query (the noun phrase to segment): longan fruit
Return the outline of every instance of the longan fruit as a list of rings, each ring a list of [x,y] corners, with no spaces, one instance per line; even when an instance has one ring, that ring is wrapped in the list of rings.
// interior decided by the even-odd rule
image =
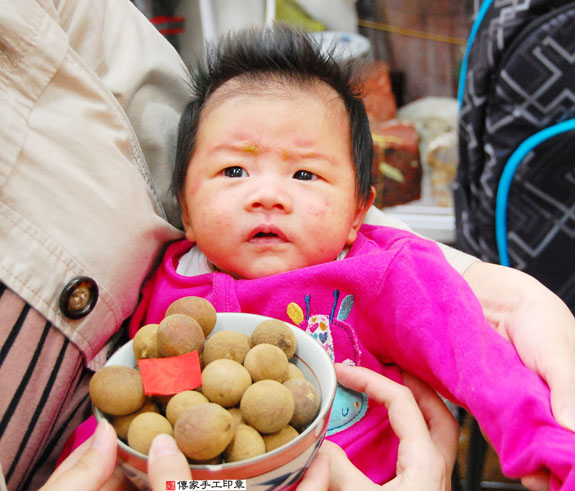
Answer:
[[[293,396],[295,405],[293,414],[290,423],[293,427],[300,431],[313,421],[319,412],[320,404],[320,398],[318,392],[311,382],[305,379],[296,378],[285,381],[283,385],[289,389]]]
[[[129,427],[134,418],[140,414],[147,412],[153,412],[158,413],[160,412],[157,405],[152,401],[148,399],[145,403],[143,407],[134,413],[129,414],[121,416],[117,416],[113,418],[112,424],[119,438],[127,441],[127,435]]]
[[[262,380],[253,384],[245,390],[240,403],[240,407],[243,420],[261,433],[273,433],[278,431],[289,423],[293,415],[295,405],[291,391],[279,382],[272,380]]]
[[[165,413],[168,420],[174,427],[179,416],[185,412],[190,408],[198,404],[209,403],[209,401],[202,393],[192,390],[187,390],[178,393],[171,397],[168,403],[167,402]]]
[[[262,435],[266,448],[266,452],[269,452],[287,443],[297,437],[299,434],[297,430],[291,426],[288,425],[276,432],[270,434],[266,434]]]
[[[288,366],[288,378],[286,379],[300,378],[305,379],[305,376],[301,370],[294,363],[290,362]]]
[[[232,416],[234,422],[234,426],[236,426],[241,423],[245,423],[244,422],[241,415],[241,411],[239,407],[233,407],[231,408],[227,408],[228,411]]]
[[[130,425],[128,430],[128,434],[127,438],[129,446],[135,450],[146,455],[148,454],[152,441],[157,434],[165,433],[170,435],[174,434],[172,426],[166,418],[160,414],[152,412],[146,412],[136,416]]]
[[[149,324],[140,328],[135,335],[133,339],[133,350],[136,360],[151,358],[158,358],[157,337],[158,324]]]
[[[204,333],[204,337],[208,337],[215,327],[217,314],[213,305],[207,300],[201,297],[193,296],[186,296],[175,301],[167,308],[165,315],[166,317],[173,314],[183,314],[194,318],[200,325]]]
[[[242,364],[248,351],[250,350],[249,335],[229,330],[223,330],[215,333],[206,340],[203,353],[203,360],[204,366],[217,359],[225,358],[230,359]]]
[[[199,324],[195,319],[183,314],[172,314],[165,317],[160,323],[157,332],[158,355],[161,357],[177,356],[197,350],[200,355],[202,353],[205,339],[203,331]]]
[[[251,345],[252,347],[263,343],[271,344],[277,346],[285,353],[288,360],[294,356],[297,346],[295,335],[290,327],[285,322],[274,319],[268,319],[258,324],[252,332],[250,339]]]
[[[249,372],[244,366],[233,360],[223,358],[215,360],[205,367],[202,373],[202,392],[210,401],[219,404],[225,408],[236,406],[240,401],[244,392],[252,384],[252,379]]]
[[[244,361],[244,365],[249,372],[254,382],[265,380],[275,380],[279,382],[283,382],[287,379],[289,362],[285,354],[281,349],[274,345],[263,343],[255,346],[247,353]]]
[[[203,461],[211,459],[222,453],[228,445],[233,437],[235,429],[232,417],[228,411],[218,404],[211,403],[197,405],[192,407],[178,418],[174,430],[174,436],[179,447],[188,458],[197,461]]]
[[[225,462],[235,462],[258,456],[264,454],[266,451],[266,447],[262,436],[253,428],[245,424],[240,424],[236,426],[234,435],[231,441],[225,450],[223,455]]]
[[[92,377],[89,384],[89,392],[91,399],[95,406],[105,413],[116,416],[126,415],[138,411],[144,404],[146,400],[142,380],[140,374],[137,369],[128,366],[110,365],[102,368],[95,373]]]

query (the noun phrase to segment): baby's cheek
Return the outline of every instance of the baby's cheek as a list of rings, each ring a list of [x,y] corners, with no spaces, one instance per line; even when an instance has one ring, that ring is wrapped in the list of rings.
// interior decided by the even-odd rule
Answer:
[[[325,202],[314,206],[308,206],[306,211],[310,216],[314,218],[321,219],[325,218],[329,212],[330,206],[329,202]]]
[[[222,220],[221,213],[214,208],[213,202],[209,199],[196,199],[193,204],[193,209],[192,211],[194,219],[192,224],[196,230],[196,233],[214,231],[216,226],[219,227]]]
[[[208,206],[208,210],[205,214],[204,219],[205,226],[216,232],[228,235],[239,226],[239,220],[231,211],[229,207],[218,207],[214,204]]]
[[[186,178],[185,189],[185,195],[188,200],[197,201],[199,197],[203,195],[203,190],[205,186],[205,180],[193,173],[194,172],[189,171]]]

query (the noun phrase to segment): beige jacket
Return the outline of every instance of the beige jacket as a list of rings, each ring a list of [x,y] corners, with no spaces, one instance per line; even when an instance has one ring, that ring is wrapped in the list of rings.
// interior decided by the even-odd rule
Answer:
[[[163,244],[181,236],[165,217],[176,218],[175,204],[159,198],[167,196],[174,148],[176,125],[187,96],[185,80],[187,71],[178,55],[141,13],[127,0],[0,0],[0,279],[67,335],[91,361],[136,305],[140,285]],[[74,320],[64,315],[58,303],[63,289],[71,280],[82,275],[95,280],[99,290],[96,306],[87,316]]]

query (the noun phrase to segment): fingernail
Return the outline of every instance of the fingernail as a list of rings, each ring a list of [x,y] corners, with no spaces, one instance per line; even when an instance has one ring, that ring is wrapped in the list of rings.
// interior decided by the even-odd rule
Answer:
[[[548,475],[544,476],[539,475],[539,476],[533,475],[535,476],[528,476],[521,479],[521,484],[526,488],[532,491],[550,491],[549,477]]]
[[[148,456],[149,460],[155,460],[161,457],[177,455],[180,451],[174,439],[170,435],[166,434],[158,434],[154,439],[151,446]]]
[[[108,439],[107,437],[107,433],[110,427],[110,423],[103,417],[98,424],[92,438],[90,446],[93,448],[107,448],[107,443]]]
[[[569,407],[563,408],[560,414],[560,423],[565,427],[571,430],[571,431],[575,431],[575,407],[571,406]]]

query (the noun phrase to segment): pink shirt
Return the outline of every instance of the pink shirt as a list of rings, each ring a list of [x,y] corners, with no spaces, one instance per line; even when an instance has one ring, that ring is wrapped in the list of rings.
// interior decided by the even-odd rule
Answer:
[[[500,457],[504,473],[514,479],[542,469],[551,471],[553,489],[575,489],[575,434],[560,427],[551,416],[549,389],[541,379],[522,364],[513,346],[487,325],[478,302],[462,277],[449,266],[435,244],[408,233],[387,228],[365,225],[345,259],[254,280],[237,280],[226,274],[217,272],[187,278],[176,273],[178,260],[192,245],[186,241],[175,242],[167,250],[162,263],[143,289],[143,298],[132,320],[132,333],[143,324],[161,321],[169,304],[179,297],[190,295],[201,296],[211,301],[218,312],[242,312],[262,314],[294,323],[317,338],[337,363],[345,361],[372,369],[396,381],[401,381],[400,369],[420,377],[444,396],[470,411],[476,418]],[[365,396],[339,388],[330,419],[328,438],[341,446],[355,465],[377,483],[386,482],[395,475],[398,442],[391,429],[385,408],[369,402]]]

